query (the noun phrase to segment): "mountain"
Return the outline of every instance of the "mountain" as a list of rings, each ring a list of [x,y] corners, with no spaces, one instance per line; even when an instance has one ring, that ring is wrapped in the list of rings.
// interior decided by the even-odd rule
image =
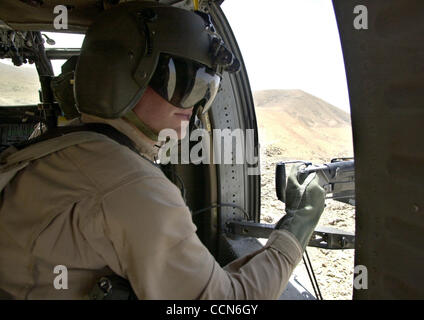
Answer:
[[[34,65],[15,67],[17,66],[8,65],[0,62],[0,105],[14,105],[35,104],[39,102],[38,91],[40,87],[37,72]]]
[[[348,125],[350,124],[350,118],[349,114],[338,108],[328,103],[323,100],[301,90],[265,90],[261,91],[256,91],[254,94],[255,105],[260,108],[266,107],[269,108],[274,107],[288,114],[292,117],[298,119],[306,125],[314,127],[338,127]]]
[[[350,115],[342,110],[328,103],[323,100],[301,90],[262,90],[253,93],[257,118],[261,151],[271,155],[277,155],[282,159],[298,159],[327,161],[333,157],[353,156],[352,137],[350,119]]]

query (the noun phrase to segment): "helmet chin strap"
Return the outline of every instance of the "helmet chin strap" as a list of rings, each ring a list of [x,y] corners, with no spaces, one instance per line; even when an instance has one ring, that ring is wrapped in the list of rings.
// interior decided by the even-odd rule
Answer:
[[[200,103],[199,103],[194,106],[193,110],[189,123],[189,136],[194,128],[195,119],[197,115],[199,112],[200,110],[200,114],[203,110],[203,105]]]
[[[144,134],[150,139],[154,141],[158,141],[158,133],[142,121],[133,110],[129,110],[123,117],[125,119],[135,126]]]

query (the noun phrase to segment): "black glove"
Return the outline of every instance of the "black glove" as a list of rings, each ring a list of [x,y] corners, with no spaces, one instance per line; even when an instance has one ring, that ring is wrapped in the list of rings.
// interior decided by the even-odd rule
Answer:
[[[305,165],[302,164],[292,167],[287,183],[286,194],[286,214],[276,225],[276,229],[286,230],[293,234],[298,240],[304,251],[325,207],[325,191],[318,183],[318,177],[316,173],[304,174],[298,174],[300,167]]]

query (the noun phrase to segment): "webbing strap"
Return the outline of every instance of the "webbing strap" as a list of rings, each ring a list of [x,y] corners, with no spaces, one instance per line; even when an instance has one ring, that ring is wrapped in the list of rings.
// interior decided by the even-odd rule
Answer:
[[[92,123],[79,126],[59,127],[33,139],[24,142],[10,147],[3,151],[0,155],[0,193],[4,188],[13,178],[18,172],[27,166],[30,162],[71,146],[83,143],[94,141],[104,140],[109,138],[117,142],[126,146],[135,152],[139,154],[136,149],[133,142],[126,136],[111,126],[104,124],[95,124]]]
[[[74,132],[89,131],[96,132],[105,135],[115,141],[126,146],[137,153],[134,142],[129,138],[125,135],[110,125],[102,123],[86,123],[86,124],[74,126],[69,126],[59,127],[52,129],[45,133],[32,139],[14,145],[19,150],[29,146],[36,143],[54,138],[70,133]]]

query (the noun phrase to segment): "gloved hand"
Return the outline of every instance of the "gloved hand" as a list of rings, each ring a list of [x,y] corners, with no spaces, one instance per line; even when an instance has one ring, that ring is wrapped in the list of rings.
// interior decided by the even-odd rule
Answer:
[[[298,174],[299,169],[305,165],[301,164],[292,167],[287,183],[286,192],[286,215],[277,223],[275,228],[289,231],[297,238],[304,251],[325,207],[325,191],[318,183],[318,177],[316,173],[304,174]]]

